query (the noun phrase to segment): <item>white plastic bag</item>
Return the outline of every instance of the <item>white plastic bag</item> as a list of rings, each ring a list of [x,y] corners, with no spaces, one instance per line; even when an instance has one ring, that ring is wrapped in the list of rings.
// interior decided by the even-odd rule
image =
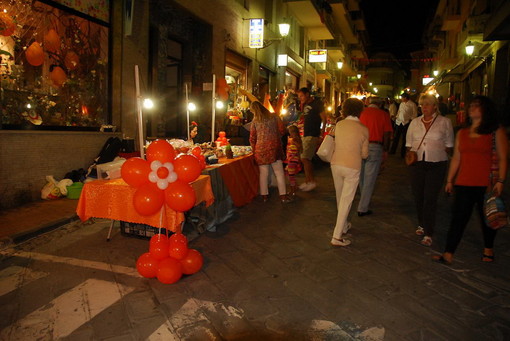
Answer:
[[[317,154],[322,161],[330,163],[334,152],[335,147],[335,143],[334,136],[332,136],[328,134],[324,138],[317,152]]]
[[[54,199],[58,199],[61,195],[60,189],[57,186],[57,182],[54,178],[53,176],[46,176],[46,180],[47,182],[45,186],[41,189],[41,198],[50,200]]]

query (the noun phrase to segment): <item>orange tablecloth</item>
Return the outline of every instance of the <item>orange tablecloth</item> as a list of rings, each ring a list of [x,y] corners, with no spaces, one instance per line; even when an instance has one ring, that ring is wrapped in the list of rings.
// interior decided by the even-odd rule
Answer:
[[[136,189],[128,185],[121,179],[113,180],[97,180],[84,185],[78,204],[76,211],[81,220],[84,221],[92,217],[124,221],[134,223],[145,224],[156,227],[162,227],[175,232],[177,227],[184,221],[184,214],[170,209],[165,205],[163,218],[160,212],[150,216],[143,216],[137,213],[132,204],[134,194]],[[204,201],[208,206],[214,202],[214,197],[209,176],[205,175],[200,175],[198,179],[191,183],[196,195],[196,205]]]
[[[233,159],[220,158],[219,162],[223,165],[217,167],[218,169],[231,197],[233,202],[236,207],[240,207],[245,205],[252,201],[257,195],[259,191],[259,168],[255,161],[253,154],[239,157]]]

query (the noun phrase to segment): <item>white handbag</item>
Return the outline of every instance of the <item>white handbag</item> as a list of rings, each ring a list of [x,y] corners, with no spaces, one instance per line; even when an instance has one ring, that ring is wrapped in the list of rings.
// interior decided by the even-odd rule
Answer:
[[[324,138],[316,154],[317,154],[322,161],[330,163],[335,149],[335,141],[334,136],[333,136],[329,134],[324,137]]]

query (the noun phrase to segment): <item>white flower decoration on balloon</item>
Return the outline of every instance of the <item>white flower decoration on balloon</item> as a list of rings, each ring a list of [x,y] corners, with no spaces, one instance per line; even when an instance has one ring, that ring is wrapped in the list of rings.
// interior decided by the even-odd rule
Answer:
[[[176,181],[178,177],[174,171],[174,167],[172,163],[168,162],[163,164],[161,161],[156,160],[152,161],[150,167],[152,171],[150,172],[148,177],[150,182],[155,183],[159,189],[164,190],[168,187],[168,184]]]

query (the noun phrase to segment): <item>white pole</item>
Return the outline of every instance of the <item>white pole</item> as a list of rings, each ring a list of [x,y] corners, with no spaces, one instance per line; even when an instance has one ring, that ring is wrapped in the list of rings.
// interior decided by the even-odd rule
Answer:
[[[144,134],[143,121],[142,104],[140,91],[139,76],[139,70],[138,65],[135,65],[135,86],[136,96],[138,119],[138,134],[139,142],[140,156],[143,160],[145,158],[144,151]]]
[[[188,142],[190,139],[190,128],[189,130],[190,125],[190,121],[189,102],[188,89],[188,85],[186,82],[185,87],[186,106],[187,118],[187,128],[186,126],[187,132],[187,136]]]
[[[212,89],[212,120],[211,141],[214,145],[215,137],[215,115],[216,107],[215,102],[216,88],[216,78],[215,74],[213,74]]]

